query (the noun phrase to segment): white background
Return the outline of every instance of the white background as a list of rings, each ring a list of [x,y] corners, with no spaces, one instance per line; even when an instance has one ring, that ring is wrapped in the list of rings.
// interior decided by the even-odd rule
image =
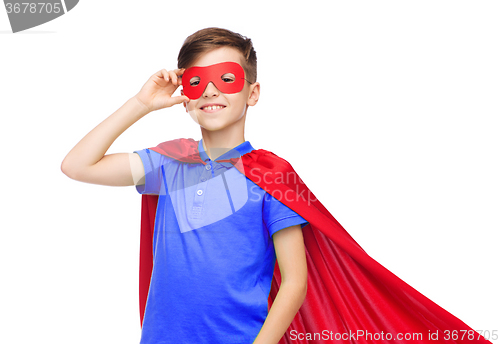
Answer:
[[[12,35],[6,11],[0,7],[0,126],[2,194],[0,244],[0,343],[139,343],[138,280],[140,197],[133,187],[106,187],[72,181],[60,171],[60,163],[72,147],[87,133],[139,91],[150,76],[162,68],[174,69],[182,40],[199,29],[211,26],[225,27],[252,38],[258,57],[258,76],[262,93],[258,105],[248,111],[246,137],[255,148],[265,148],[287,159],[309,187],[366,252],[398,276],[476,330],[500,330],[499,299],[500,164],[499,159],[500,5],[495,1],[391,1],[307,2],[152,1],[82,1],[71,11],[52,22]],[[130,152],[180,137],[201,138],[199,128],[179,106],[154,112],[139,121],[114,142],[108,153]]]

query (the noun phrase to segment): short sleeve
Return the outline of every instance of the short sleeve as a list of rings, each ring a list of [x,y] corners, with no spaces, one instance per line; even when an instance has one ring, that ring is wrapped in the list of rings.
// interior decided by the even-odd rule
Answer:
[[[302,228],[308,224],[308,222],[295,212],[268,193],[266,193],[264,199],[263,214],[263,218],[266,225],[269,231],[270,236],[282,229],[295,225],[300,224]]]
[[[161,167],[165,162],[165,157],[162,155],[149,149],[143,149],[145,150],[134,151],[134,153],[137,153],[140,157],[142,161],[145,173],[145,184],[140,185],[136,185],[136,189],[138,193],[143,194],[148,194],[157,195],[160,193],[161,181]]]

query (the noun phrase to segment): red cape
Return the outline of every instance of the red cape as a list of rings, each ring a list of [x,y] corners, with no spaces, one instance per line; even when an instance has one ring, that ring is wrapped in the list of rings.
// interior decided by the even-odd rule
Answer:
[[[303,229],[308,271],[308,288],[305,300],[280,343],[375,343],[413,342],[424,343],[490,343],[459,319],[423,295],[371,258],[314,196],[287,161],[268,151],[260,149],[242,155],[240,163],[233,159],[229,160],[247,177],[309,222]],[[140,262],[140,314],[142,323],[153,265],[152,249],[154,226],[158,196],[142,195]],[[203,163],[198,153],[198,142],[191,139],[178,139],[159,144],[151,150],[184,162]],[[278,291],[281,280],[279,267],[276,262],[268,303],[270,307]],[[397,334],[407,337],[398,340]],[[422,335],[410,339],[411,334]]]

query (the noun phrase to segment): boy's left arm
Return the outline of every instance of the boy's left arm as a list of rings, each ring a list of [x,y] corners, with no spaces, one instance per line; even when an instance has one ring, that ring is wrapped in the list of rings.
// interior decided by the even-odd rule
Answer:
[[[275,299],[270,309],[267,317],[260,331],[253,344],[277,344],[286,331],[304,300],[306,295],[307,287],[307,267],[305,251],[301,225],[296,225],[279,230],[272,236],[274,244],[277,260],[280,269],[281,277],[281,284]]]

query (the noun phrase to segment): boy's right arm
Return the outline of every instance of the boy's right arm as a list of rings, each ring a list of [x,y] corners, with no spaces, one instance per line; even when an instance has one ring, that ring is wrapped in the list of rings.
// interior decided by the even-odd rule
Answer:
[[[72,179],[89,183],[114,186],[124,186],[140,184],[144,184],[144,169],[139,155],[134,153],[120,153],[104,155],[112,143],[129,127],[149,112],[179,104],[185,101],[189,102],[189,98],[185,96],[171,96],[181,83],[181,79],[177,78],[184,70],[167,71],[163,69],[150,77],[139,93],[130,99],[120,108],[91,131],[68,153],[61,165],[62,172]]]

